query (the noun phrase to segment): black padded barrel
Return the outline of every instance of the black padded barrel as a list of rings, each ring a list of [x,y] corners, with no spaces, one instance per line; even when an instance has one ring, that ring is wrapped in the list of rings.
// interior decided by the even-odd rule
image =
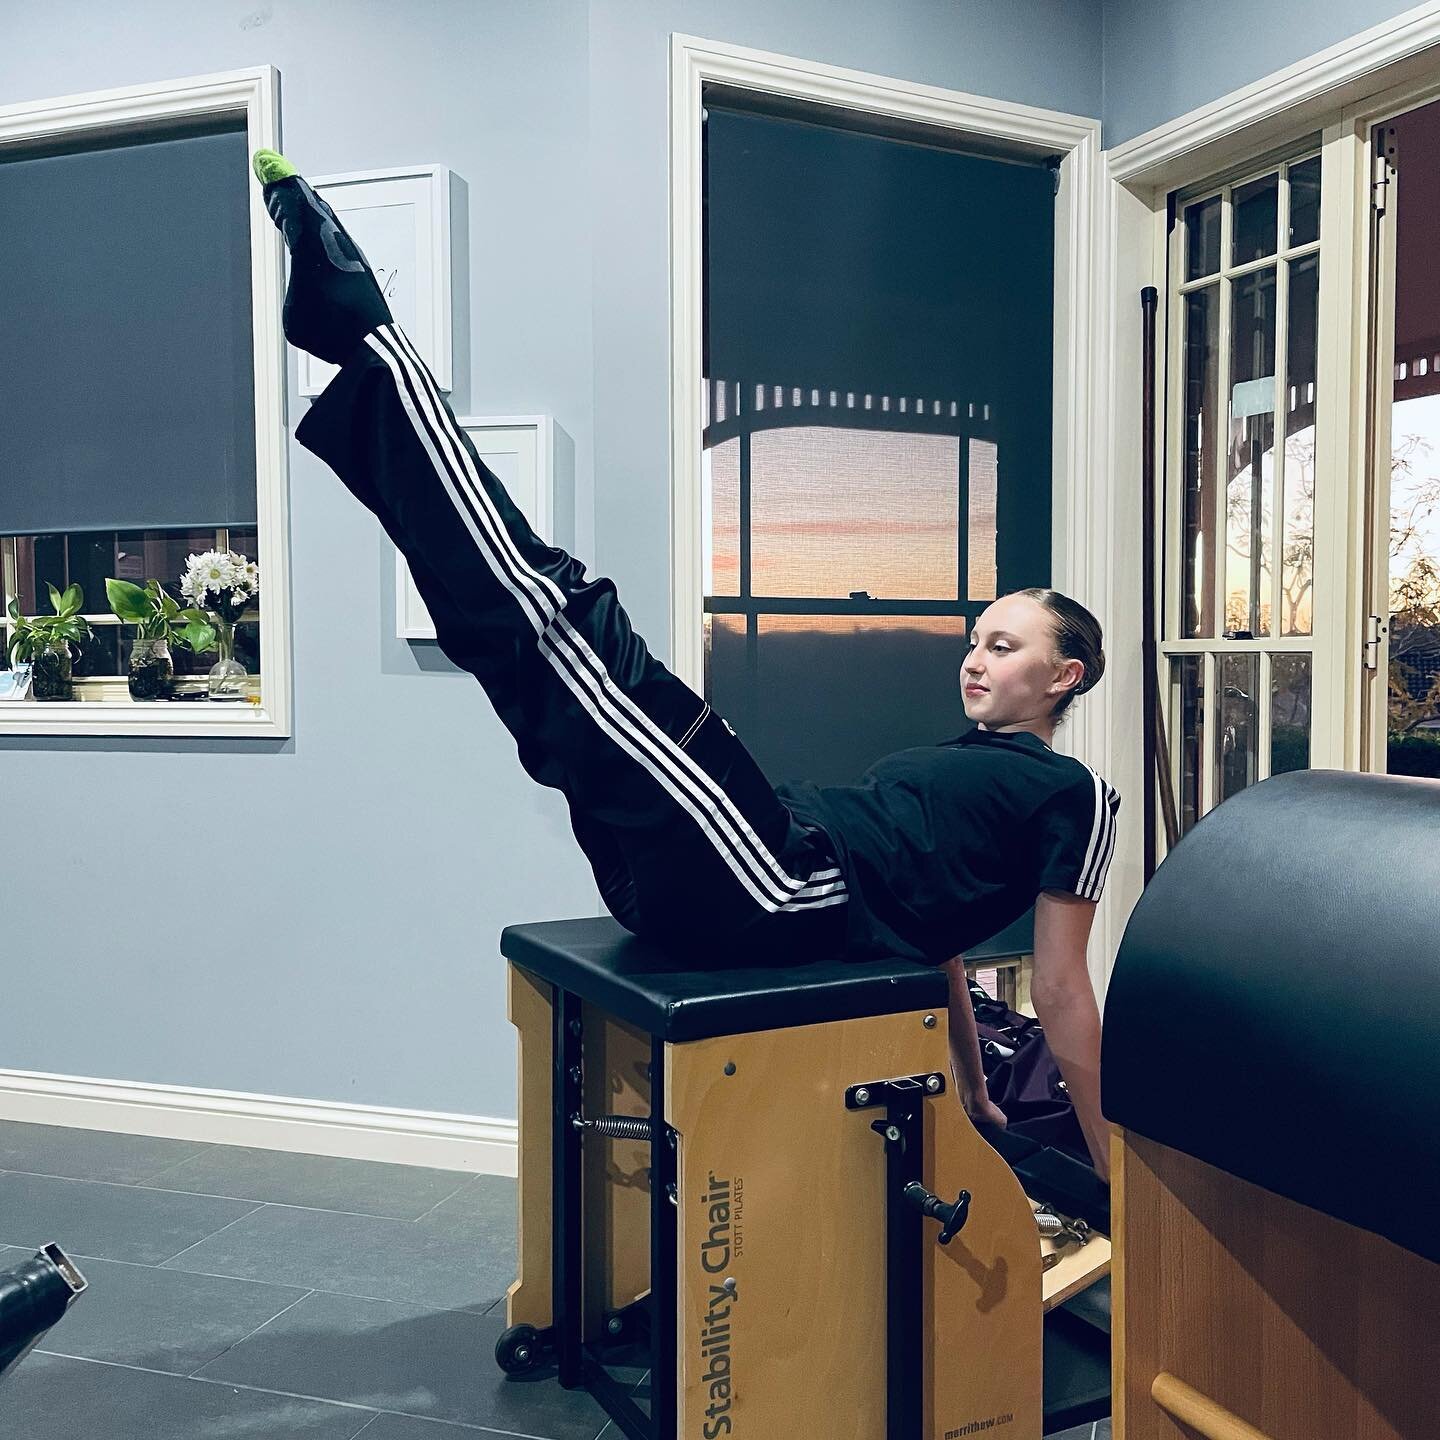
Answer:
[[[1434,1262],[1440,1257],[1440,891],[1440,785],[1438,781],[1312,770],[1276,777],[1240,793],[1207,815],[1160,866],[1127,925],[1106,999],[1102,1061],[1103,1109],[1112,1122],[1298,1202],[1381,1235]]]

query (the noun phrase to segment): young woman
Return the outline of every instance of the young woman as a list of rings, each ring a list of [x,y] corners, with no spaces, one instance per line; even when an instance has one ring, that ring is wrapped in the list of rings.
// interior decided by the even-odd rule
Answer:
[[[292,259],[282,318],[290,342],[341,368],[295,432],[376,515],[409,564],[446,656],[480,680],[532,778],[561,792],[607,908],[630,931],[682,949],[688,963],[771,963],[840,955],[857,960],[897,956],[951,967],[952,1056],[966,1108],[978,1122],[1004,1123],[987,1098],[960,954],[1036,906],[1034,998],[1102,1176],[1107,1172],[1098,1096],[1099,1019],[1085,966],[1086,940],[1113,846],[1118,795],[1088,767],[1051,750],[1054,728],[1073,699],[1099,681],[1104,662],[1099,625],[1080,605],[1048,589],[1007,594],[979,617],[962,670],[964,707],[976,727],[954,741],[886,756],[854,787],[771,786],[727,722],[651,656],[618,602],[613,584],[538,538],[477,454],[409,340],[394,323],[366,261],[335,215],[280,155],[261,150],[253,165]]]

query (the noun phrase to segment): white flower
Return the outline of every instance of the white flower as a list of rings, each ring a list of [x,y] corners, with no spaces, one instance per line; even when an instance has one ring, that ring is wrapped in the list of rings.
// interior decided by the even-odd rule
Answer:
[[[212,550],[188,556],[186,568],[181,580],[181,593],[197,608],[206,608],[208,596],[213,592],[216,604],[226,600],[236,603],[249,603],[259,591],[259,566],[237,552]]]

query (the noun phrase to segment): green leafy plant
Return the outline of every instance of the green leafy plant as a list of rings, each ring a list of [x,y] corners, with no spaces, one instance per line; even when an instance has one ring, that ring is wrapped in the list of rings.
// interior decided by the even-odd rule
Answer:
[[[216,647],[216,631],[202,610],[192,607],[182,608],[164,589],[159,580],[151,579],[142,587],[114,578],[106,578],[106,591],[111,610],[120,619],[137,627],[137,639],[144,641],[162,641],[187,647],[199,655]]]
[[[47,584],[54,614],[28,617],[21,614],[17,599],[12,599],[7,608],[12,627],[8,643],[12,663],[34,662],[37,657],[47,652],[63,653],[74,659],[69,646],[82,644],[92,636],[91,628],[79,613],[83,605],[83,593],[79,584],[71,584],[62,595],[53,584]]]

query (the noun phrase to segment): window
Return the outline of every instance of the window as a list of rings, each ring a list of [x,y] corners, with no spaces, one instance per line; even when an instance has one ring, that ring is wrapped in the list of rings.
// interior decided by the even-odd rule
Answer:
[[[705,517],[705,648],[707,689],[749,735],[759,735],[762,764],[775,775],[835,781],[850,779],[894,746],[895,715],[936,716],[963,730],[957,676],[969,624],[996,595],[996,495],[1000,462],[988,405],[915,396],[901,397],[807,385],[712,381],[706,387],[703,482]]]
[[[1160,650],[1167,680],[1171,758],[1182,833],[1213,807],[1261,778],[1310,765],[1316,574],[1316,425],[1320,267],[1320,154],[1302,152],[1257,174],[1179,197],[1170,248],[1171,393],[1167,411],[1166,600]]]
[[[700,386],[704,681],[707,698],[731,720],[771,779],[850,783],[888,752],[950,738],[968,728],[958,680],[971,625],[997,593],[1050,580],[1055,182],[1039,157],[982,158],[935,134],[926,143],[751,110],[728,91],[709,96],[704,125],[704,377]]]
[[[123,702],[127,694],[128,643],[134,634],[107,608],[105,580],[111,576],[141,586],[155,578],[181,607],[190,604],[180,593],[179,580],[189,555],[213,549],[233,549],[252,558],[259,552],[257,531],[155,529],[140,531],[11,536],[0,539],[0,570],[3,574],[4,613],[0,613],[0,667],[9,666],[9,599],[16,598],[23,616],[50,613],[48,586],[63,593],[71,583],[80,585],[84,601],[81,613],[91,629],[91,638],[78,648],[72,669],[79,698]],[[235,628],[235,654],[253,678],[261,676],[259,607],[245,614]],[[175,646],[171,651],[177,681],[185,688],[185,680],[205,677],[216,657]]]
[[[75,657],[75,701],[0,704],[0,734],[285,735],[289,732],[288,538],[279,299],[283,270],[279,237],[265,221],[248,176],[248,153],[276,141],[275,73],[261,69],[9,108],[0,120],[0,208],[23,219],[8,229],[15,302],[5,307],[0,410],[8,445],[0,464],[0,587],[26,616],[49,613],[48,586],[80,585],[92,637]],[[261,604],[236,626],[236,656],[259,683],[258,705],[223,706],[131,702],[125,682],[132,631],[110,612],[104,580],[161,581],[175,598],[187,554],[215,548],[240,550],[261,567]],[[156,174],[179,179],[195,201],[180,226],[152,205]],[[174,650],[177,676],[203,676],[217,657]],[[72,224],[77,206],[107,214],[104,231]],[[9,638],[9,618],[0,614],[0,654]]]

